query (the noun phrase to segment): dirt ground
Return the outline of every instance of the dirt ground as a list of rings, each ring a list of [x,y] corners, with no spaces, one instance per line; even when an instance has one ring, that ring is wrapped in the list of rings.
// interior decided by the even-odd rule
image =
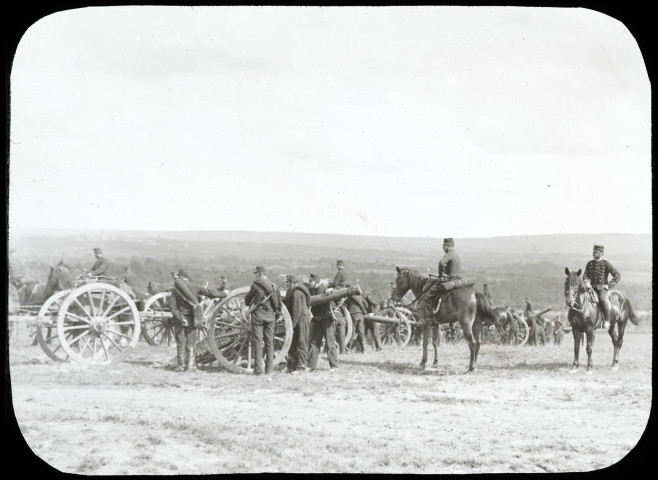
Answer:
[[[569,373],[573,355],[573,338],[568,334],[560,346],[527,347],[481,346],[478,371],[467,375],[468,346],[441,344],[438,369],[422,371],[417,368],[422,350],[417,346],[341,356],[341,369],[329,372],[326,358],[321,358],[318,372],[293,377],[280,371],[261,377],[231,374],[211,366],[194,373],[175,373],[164,368],[174,351],[168,347],[152,347],[141,341],[125,362],[104,367],[87,367],[72,363],[54,363],[21,332],[10,343],[10,378],[15,416],[27,444],[35,454],[59,471],[90,475],[195,474],[262,472],[466,473],[501,472],[580,472],[606,468],[626,456],[636,445],[647,425],[652,401],[652,333],[628,327],[618,372],[609,368],[613,350],[607,334],[598,332],[594,351],[595,373]],[[583,350],[580,362],[587,361]]]

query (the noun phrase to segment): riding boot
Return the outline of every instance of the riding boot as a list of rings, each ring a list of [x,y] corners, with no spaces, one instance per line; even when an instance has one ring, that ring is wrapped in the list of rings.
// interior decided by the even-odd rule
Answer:
[[[186,366],[186,370],[192,371],[196,371],[197,369],[197,365],[195,351],[194,347],[191,348],[187,350]]]
[[[610,326],[610,306],[605,304],[604,304],[602,308],[603,320],[602,328],[606,330],[608,330]]]
[[[177,344],[177,365],[174,369],[174,371],[179,372],[184,371],[185,367],[185,352],[184,347],[178,346]]]

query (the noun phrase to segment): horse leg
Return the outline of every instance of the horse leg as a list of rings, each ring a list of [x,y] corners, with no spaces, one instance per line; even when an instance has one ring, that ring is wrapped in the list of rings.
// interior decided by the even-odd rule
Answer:
[[[592,359],[592,354],[594,342],[594,330],[592,329],[586,332],[587,342],[586,350],[588,358],[588,363],[586,373],[593,373],[593,367],[594,365]]]
[[[420,368],[424,370],[426,366],[427,358],[427,351],[429,336],[429,330],[430,326],[424,325],[422,327],[422,344],[423,350],[422,357],[420,365]]]
[[[616,322],[618,331],[618,336],[614,344],[614,352],[612,368],[613,370],[617,370],[619,366],[619,354],[623,343],[623,339],[626,325],[626,321],[621,321],[619,320]],[[611,336],[614,332],[614,327],[615,326],[611,327],[612,331]]]
[[[434,368],[438,368],[438,347],[440,342],[439,333],[439,325],[437,324],[432,327],[432,343],[434,351],[434,360],[432,366]]]
[[[466,325],[462,324],[462,329],[465,339],[468,343],[470,352],[470,358],[469,367],[466,373],[475,371],[476,357],[476,353],[477,349],[475,340],[470,325]]]
[[[574,359],[572,367],[572,372],[575,372],[579,366],[579,351],[583,333],[572,328],[572,332],[574,340]]]

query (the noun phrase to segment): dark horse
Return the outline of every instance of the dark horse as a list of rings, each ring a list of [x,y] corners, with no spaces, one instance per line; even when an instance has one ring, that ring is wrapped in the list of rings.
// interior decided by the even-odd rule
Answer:
[[[598,317],[603,315],[598,310],[597,306],[590,296],[590,287],[581,276],[582,269],[574,273],[565,268],[566,279],[565,284],[565,297],[568,310],[567,317],[572,327],[572,332],[574,339],[574,358],[572,372],[576,371],[579,365],[579,350],[585,333],[587,341],[586,349],[588,357],[587,373],[592,373],[593,364],[592,359],[592,348],[594,344],[595,333]],[[610,327],[608,331],[614,347],[613,360],[611,367],[614,370],[618,369],[619,359],[619,352],[623,343],[623,338],[628,319],[637,326],[638,323],[631,302],[616,290],[611,290],[608,295],[611,304],[610,317]]]
[[[418,300],[418,313],[420,321],[428,326],[432,325],[459,322],[470,350],[470,359],[468,372],[474,371],[480,346],[480,333],[485,319],[495,324],[496,318],[489,302],[483,294],[477,291],[471,286],[467,286],[455,289],[443,295],[442,301],[438,312],[427,319],[428,312],[432,312],[431,299],[423,297],[423,289],[430,278],[408,268],[396,267],[397,273],[395,287],[393,291],[394,300],[401,298],[407,291],[411,290]],[[427,342],[424,338],[423,345],[423,356],[420,367],[424,367],[427,360]],[[430,332],[428,327],[424,332],[424,337]]]

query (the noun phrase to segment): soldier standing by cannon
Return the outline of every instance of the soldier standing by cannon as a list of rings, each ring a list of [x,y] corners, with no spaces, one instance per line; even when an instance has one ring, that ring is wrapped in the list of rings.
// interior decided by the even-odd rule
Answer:
[[[254,357],[254,375],[267,374],[272,374],[274,358],[274,334],[276,317],[281,315],[282,302],[278,288],[266,276],[266,269],[262,266],[256,266],[253,272],[255,279],[249,291],[244,298],[245,305],[249,306],[251,314],[252,349]],[[265,366],[263,371],[263,351],[265,355]]]
[[[298,279],[295,275],[288,275],[286,279],[287,288],[286,295],[283,301],[291,316],[293,331],[293,336],[288,355],[287,372],[292,373],[298,372],[307,373],[308,351],[309,330],[311,318],[310,305],[311,295],[308,289]]]
[[[310,332],[309,368],[311,372],[316,370],[323,339],[325,339],[328,348],[327,355],[331,372],[339,367],[338,358],[336,348],[336,340],[335,336],[336,328],[336,321],[332,312],[336,304],[332,301],[311,307],[312,316]],[[319,282],[319,278],[315,274],[311,274],[309,280],[311,295],[319,295],[326,292],[327,287]]]
[[[346,298],[346,307],[352,318],[355,333],[354,336],[354,340],[358,348],[357,351],[360,353],[365,353],[366,338],[365,334],[364,317],[368,312],[362,295],[354,295]],[[347,283],[346,287],[351,287],[351,285]]]
[[[192,282],[189,273],[184,269],[180,269],[177,274],[169,301],[174,321],[174,330],[177,349],[177,365],[173,370],[178,371],[196,370],[195,346],[198,338],[197,329],[203,327],[202,320],[198,318],[199,314],[195,312],[199,305],[199,295],[214,298],[224,298],[227,293],[213,291]]]
[[[339,347],[339,353],[342,354],[349,353],[347,346],[347,341],[350,339],[346,339],[347,323],[340,307],[347,299],[343,299],[342,301],[334,305],[332,312],[336,322],[336,335]],[[326,291],[330,292],[335,289],[346,288],[348,276],[346,271],[344,269],[344,260],[337,260],[336,264],[337,272],[334,277],[333,282],[329,283]]]
[[[369,292],[363,296],[368,314],[364,319],[364,335],[367,337],[368,332],[371,332],[376,351],[381,351],[382,349],[380,345],[380,335],[378,323],[368,319],[368,317],[376,314],[379,309],[379,303],[377,299],[373,297],[371,293]]]

